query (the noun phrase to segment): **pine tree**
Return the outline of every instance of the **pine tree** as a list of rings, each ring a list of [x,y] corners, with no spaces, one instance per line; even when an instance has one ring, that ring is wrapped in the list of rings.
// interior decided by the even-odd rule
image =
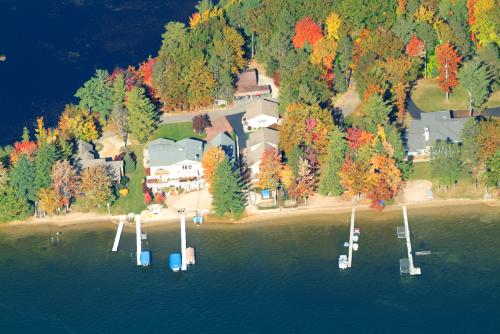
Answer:
[[[113,104],[113,87],[108,71],[98,69],[93,77],[84,83],[83,87],[79,88],[75,94],[76,97],[80,98],[80,106],[98,114],[102,125],[105,123],[112,110]]]
[[[56,152],[54,145],[48,144],[42,144],[38,150],[35,157],[34,162],[34,185],[36,193],[39,189],[43,188],[47,188],[51,186],[52,182],[51,174],[53,166],[55,162],[57,157]]]
[[[228,213],[235,218],[240,218],[245,210],[246,202],[246,197],[243,191],[243,185],[238,175],[232,168],[227,158],[224,158],[218,165],[214,173],[213,192],[213,205],[215,213],[217,216],[221,217]]]
[[[17,197],[26,199],[31,205],[36,201],[37,197],[37,193],[34,185],[35,175],[34,171],[33,164],[28,158],[25,154],[21,154],[21,155],[16,162],[12,167],[9,175],[11,187],[13,188],[16,193]]]
[[[431,148],[431,162],[432,174],[438,181],[440,185],[444,185],[446,188],[451,185],[455,185],[458,180],[461,170],[460,147],[457,143],[441,141],[436,141],[434,145]]]
[[[21,218],[28,214],[29,210],[29,206],[27,201],[25,197],[19,197],[15,188],[8,187],[2,191],[0,189],[0,222],[5,222]]]
[[[321,167],[320,179],[319,181],[318,190],[320,194],[325,195],[337,196],[343,193],[344,189],[340,183],[340,177],[339,172],[345,159],[345,155],[348,149],[348,145],[345,137],[345,133],[341,131],[338,127],[335,127],[333,131],[329,135],[329,142],[326,159],[325,163]]]
[[[466,90],[469,96],[469,111],[471,117],[473,108],[479,108],[486,101],[489,94],[489,88],[491,81],[491,75],[489,72],[488,68],[478,61],[472,60],[472,61],[465,63],[458,73],[458,77],[460,81],[460,85]]]
[[[471,175],[473,179],[475,188],[477,187],[477,182],[481,164],[480,153],[481,146],[479,140],[480,127],[478,123],[474,118],[470,118],[465,124],[462,129],[461,136],[462,146],[461,155],[461,159],[468,171]]]
[[[129,126],[130,132],[139,142],[143,143],[150,139],[155,129],[156,129],[157,117],[154,106],[149,99],[145,96],[145,92],[143,88],[135,87],[127,93],[126,102],[126,106],[129,113]]]
[[[369,132],[374,134],[377,130],[377,125],[382,125],[387,123],[391,109],[388,105],[379,94],[375,94],[370,96],[366,102],[363,107],[363,111],[361,121],[364,128]]]

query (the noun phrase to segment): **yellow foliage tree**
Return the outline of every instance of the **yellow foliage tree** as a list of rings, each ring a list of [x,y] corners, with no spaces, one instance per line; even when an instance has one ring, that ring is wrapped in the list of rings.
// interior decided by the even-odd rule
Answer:
[[[201,14],[198,12],[196,12],[190,17],[189,22],[191,28],[197,27],[195,26],[200,22],[201,18]]]
[[[500,44],[500,40],[499,25],[498,2],[494,0],[475,0],[472,5],[472,13],[474,18],[470,24],[470,29],[472,33],[478,41],[480,46],[492,43]]]
[[[41,188],[38,193],[39,205],[39,209],[43,212],[48,215],[50,215],[54,214],[57,210],[59,206],[60,200],[57,194],[53,188]]]
[[[327,69],[331,70],[333,67],[333,62],[335,58],[337,50],[337,43],[335,40],[323,38],[317,42],[313,47],[310,60],[312,64],[321,65]]]
[[[203,157],[201,162],[204,173],[204,177],[206,181],[209,185],[209,191],[212,192],[211,186],[212,186],[214,174],[217,167],[219,163],[225,159],[225,154],[223,150],[219,147],[212,147],[206,151]]]
[[[339,31],[342,21],[342,17],[338,14],[336,12],[332,12],[326,19],[326,38],[328,39],[339,40]]]
[[[60,116],[58,127],[59,127],[59,132],[63,139],[67,139],[73,137],[77,139],[81,139],[87,141],[91,141],[97,139],[99,136],[94,116],[87,110],[74,105],[66,105],[64,112]]]
[[[430,9],[426,8],[422,3],[417,10],[414,15],[416,19],[418,22],[422,22],[424,21],[430,24],[432,24],[435,12]]]
[[[293,184],[294,182],[294,178],[293,171],[289,165],[285,164],[280,171],[280,179],[281,183],[285,189],[289,189]]]

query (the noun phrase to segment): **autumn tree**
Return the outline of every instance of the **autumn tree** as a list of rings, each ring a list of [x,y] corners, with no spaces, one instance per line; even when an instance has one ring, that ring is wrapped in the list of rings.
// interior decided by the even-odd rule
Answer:
[[[295,181],[292,186],[289,190],[289,194],[294,198],[300,199],[304,199],[306,206],[308,197],[313,196],[316,186],[316,180],[311,168],[310,164],[308,160],[303,158],[299,158],[299,163],[297,176]]]
[[[473,38],[478,41],[480,45],[484,46],[490,43],[498,45],[500,44],[500,37],[498,21],[498,2],[493,0],[468,0],[468,21]]]
[[[359,200],[361,194],[369,189],[370,167],[369,162],[362,159],[355,160],[352,156],[348,155],[341,168],[339,172],[340,179],[340,183],[350,196],[355,196]]]
[[[408,43],[406,46],[405,50],[406,54],[412,57],[420,57],[420,58],[424,56],[426,51],[425,48],[425,42],[420,39],[414,34],[413,34]]]
[[[80,178],[75,168],[66,160],[62,161],[57,161],[52,168],[52,172],[51,173],[53,188],[57,195],[60,200],[59,205],[64,207],[68,212],[70,204],[74,199],[80,192]]]
[[[451,44],[447,42],[436,47],[436,52],[437,58],[439,65],[438,69],[439,73],[438,79],[438,83],[442,91],[446,93],[446,98],[448,102],[449,99],[449,94],[452,88],[458,85],[457,74],[458,70],[458,66],[460,62],[461,58],[456,52]]]
[[[81,177],[81,190],[85,204],[94,207],[99,207],[110,202],[113,198],[112,185],[112,180],[106,168],[102,165],[88,168],[83,171]]]
[[[306,42],[310,45],[313,46],[320,40],[323,38],[323,33],[321,27],[309,17],[305,17],[297,22],[295,26],[295,35],[293,38],[293,44],[295,48],[302,48]]]
[[[204,174],[204,177],[209,186],[209,191],[213,194],[213,183],[214,179],[213,179],[215,171],[220,162],[226,158],[224,151],[219,147],[212,147],[207,150],[204,154],[201,162]]]
[[[500,146],[500,121],[493,119],[492,120],[484,121],[480,123],[480,129],[478,137],[478,140],[480,144],[480,157],[481,161],[485,162],[497,152]]]
[[[139,142],[143,143],[150,139],[156,127],[157,121],[157,116],[154,106],[146,95],[144,89],[139,87],[135,87],[126,94],[126,107],[129,114],[128,125],[130,132]]]
[[[10,154],[10,162],[13,166],[13,163],[14,165],[21,155],[25,155],[29,160],[32,160],[36,153],[37,149],[38,148],[36,143],[32,141],[28,141],[24,140],[20,142],[15,142],[14,145],[13,149]]]
[[[142,80],[142,81],[146,86],[147,87],[154,92],[153,77],[153,70],[154,66],[157,61],[157,58],[149,58],[148,60],[140,64],[139,69],[140,76]]]
[[[294,174],[292,169],[288,164],[284,164],[281,170],[280,171],[280,182],[283,187],[287,190],[291,188],[293,184],[294,180]]]
[[[8,171],[6,167],[4,166],[2,162],[0,162],[0,192],[6,189],[8,185],[9,178],[8,177]]]
[[[491,75],[487,67],[475,60],[465,63],[458,73],[458,77],[460,81],[460,86],[464,88],[467,92],[469,97],[469,113],[472,117],[473,107],[478,108],[486,101],[489,94],[489,89],[491,82]]]
[[[65,106],[65,110],[60,116],[58,125],[60,136],[64,139],[71,139],[69,138],[80,139],[89,142],[98,138],[99,134],[98,128],[94,116],[87,110],[78,106],[69,104]]]
[[[47,215],[52,215],[56,212],[59,207],[60,200],[56,192],[53,188],[41,188],[38,192],[38,196],[39,200],[38,205],[38,209],[42,212]]]
[[[280,184],[281,169],[282,169],[281,157],[278,150],[275,148],[266,148],[263,153],[259,165],[259,171],[256,177],[258,181],[256,186],[262,189],[269,189],[272,191],[276,191]]]
[[[339,172],[345,159],[345,156],[348,150],[348,145],[346,139],[346,135],[340,128],[336,127],[329,133],[329,142],[325,161],[321,166],[319,183],[318,186],[318,190],[320,194],[325,195],[336,196],[341,195],[344,190],[340,182]]]
[[[341,26],[343,20],[341,16],[337,13],[336,12],[332,12],[326,19],[325,23],[326,27],[326,38],[329,39],[338,40],[340,39],[339,30]]]
[[[240,218],[245,211],[246,203],[246,197],[244,191],[244,186],[237,172],[233,170],[232,166],[226,157],[218,163],[218,164],[213,175],[212,196],[212,202],[215,214],[220,217],[228,214],[234,218]]]
[[[372,201],[370,206],[380,210],[384,208],[385,204],[395,196],[402,186],[401,174],[396,165],[395,160],[388,156],[383,154],[381,155],[376,155],[370,160],[370,164],[368,193],[367,195]]]
[[[212,126],[210,118],[208,114],[200,114],[202,115],[197,115],[192,118],[192,123],[193,129],[196,133],[201,134],[205,132],[205,129]]]

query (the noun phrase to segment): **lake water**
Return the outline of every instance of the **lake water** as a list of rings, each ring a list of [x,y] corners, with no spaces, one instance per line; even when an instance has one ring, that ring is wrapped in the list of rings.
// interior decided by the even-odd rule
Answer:
[[[136,65],[151,55],[155,56],[161,44],[161,35],[167,22],[173,20],[186,22],[193,11],[197,0],[0,0],[0,54],[7,55],[7,60],[0,63],[0,146],[19,139],[23,126],[33,126],[37,116],[44,115],[49,124],[53,124],[67,103],[74,102],[74,93],[94,72],[96,68],[104,68],[111,71],[118,66]]]
[[[498,333],[500,308],[500,209],[479,205],[432,209],[408,209],[415,250],[432,250],[432,255],[414,257],[422,272],[421,277],[400,277],[398,260],[405,256],[405,242],[396,238],[396,227],[402,225],[401,211],[379,213],[371,211],[357,213],[357,224],[361,229],[360,250],[354,254],[353,269],[339,272],[337,260],[348,234],[349,214],[298,217],[249,225],[206,225],[197,228],[189,224],[188,243],[196,248],[198,262],[185,273],[173,273],[168,270],[168,254],[179,249],[178,226],[146,227],[152,251],[152,268],[140,270],[131,255],[135,247],[134,227],[125,228],[118,253],[111,252],[116,226],[110,223],[72,227],[11,227],[0,229],[0,322],[3,333],[314,333]],[[58,246],[51,246],[50,237],[57,231],[64,233]]]

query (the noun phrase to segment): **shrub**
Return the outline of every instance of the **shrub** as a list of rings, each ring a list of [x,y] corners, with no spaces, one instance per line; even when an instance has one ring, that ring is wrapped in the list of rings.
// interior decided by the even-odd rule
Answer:
[[[119,193],[121,197],[126,197],[128,195],[129,191],[127,188],[123,188],[119,190]]]
[[[196,133],[200,134],[204,133],[206,128],[211,126],[211,122],[209,117],[208,114],[201,114],[203,115],[198,115],[194,117],[193,116],[192,123],[193,129]]]
[[[123,186],[127,185],[130,180],[127,176],[123,176],[120,180],[120,185],[124,185]]]
[[[125,155],[124,159],[125,171],[127,174],[130,173],[134,172],[136,168],[136,158],[134,154],[130,152],[129,152]]]

